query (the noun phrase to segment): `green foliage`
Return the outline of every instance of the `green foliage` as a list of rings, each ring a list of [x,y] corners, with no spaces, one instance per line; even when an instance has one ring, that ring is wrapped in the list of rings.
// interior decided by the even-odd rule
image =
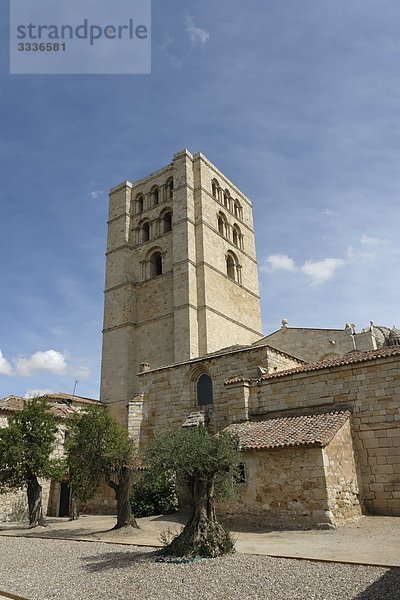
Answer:
[[[146,473],[133,485],[133,493],[131,499],[132,510],[136,517],[144,517],[163,514],[169,514],[175,512],[178,506],[175,483],[171,476],[164,474],[156,476],[151,473]]]
[[[64,469],[62,461],[50,457],[55,445],[57,428],[55,419],[50,412],[48,402],[43,399],[36,398],[25,402],[22,410],[9,418],[7,427],[0,430],[0,491],[4,491],[23,488],[35,477],[40,478],[57,478],[61,476]]]
[[[215,499],[228,499],[235,487],[235,477],[239,471],[241,460],[237,438],[221,431],[218,435],[211,435],[205,427],[196,428],[187,428],[159,433],[149,446],[145,454],[145,461],[149,468],[150,472],[161,474],[167,472],[173,473],[177,478],[177,484],[186,484],[190,490],[194,480],[213,480],[215,485]]]
[[[114,478],[118,478],[122,467],[130,467],[135,453],[133,444],[128,435],[127,430],[117,423],[103,407],[93,406],[87,411],[74,415],[68,424],[70,433],[67,440],[67,461],[73,488],[80,500],[85,501],[92,497],[103,481],[107,483]]]

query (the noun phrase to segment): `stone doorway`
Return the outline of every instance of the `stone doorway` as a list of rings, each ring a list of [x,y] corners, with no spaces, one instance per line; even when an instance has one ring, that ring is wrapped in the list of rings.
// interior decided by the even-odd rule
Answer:
[[[60,495],[59,504],[58,517],[64,517],[69,516],[70,493],[70,486],[68,482],[62,482],[60,486]]]

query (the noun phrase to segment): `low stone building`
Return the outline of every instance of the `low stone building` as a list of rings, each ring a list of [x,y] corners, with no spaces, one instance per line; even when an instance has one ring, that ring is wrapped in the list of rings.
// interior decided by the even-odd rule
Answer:
[[[50,409],[57,422],[57,433],[54,456],[63,456],[66,429],[65,420],[77,411],[84,410],[89,406],[99,404],[96,400],[60,393],[54,393],[43,396],[49,403]],[[67,516],[69,512],[70,488],[68,481],[58,482],[47,480],[41,480],[44,515],[53,516]],[[0,521],[20,521],[28,518],[26,490],[0,494]],[[22,409],[25,402],[30,400],[15,396],[10,396],[0,399],[0,427],[7,427],[9,417]]]
[[[351,411],[330,411],[307,415],[283,416],[260,421],[253,421],[230,425],[225,431],[238,436],[244,456],[244,490],[239,501],[227,511],[229,515],[238,516],[243,520],[275,526],[306,527],[340,525],[347,520],[360,516],[362,510],[359,497],[358,479],[353,448],[350,421]]]

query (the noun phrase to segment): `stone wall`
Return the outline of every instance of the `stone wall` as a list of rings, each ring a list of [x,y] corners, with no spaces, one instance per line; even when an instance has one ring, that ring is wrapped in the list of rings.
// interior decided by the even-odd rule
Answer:
[[[247,408],[242,401],[242,409],[248,412],[250,417],[271,415],[279,411],[317,409],[321,407],[346,407],[351,409],[353,413],[352,422],[356,460],[360,475],[360,494],[365,505],[369,511],[377,514],[400,515],[400,356],[391,356],[370,361],[287,375],[263,380],[257,385],[235,383],[232,392],[238,397],[247,396]]]
[[[245,451],[244,456],[246,480],[246,487],[238,503],[226,511],[226,515],[239,517],[245,521],[265,527],[310,527],[320,522],[330,522],[327,507],[327,495],[324,462],[321,448],[295,448],[291,448],[251,451]]]
[[[28,503],[26,489],[0,494],[0,521],[23,521],[28,519]],[[39,482],[42,487],[42,496],[43,514],[48,515],[58,514],[53,512],[58,498],[52,494],[53,486],[49,480],[40,479]],[[65,426],[59,423],[56,437],[55,448],[52,454],[53,457],[60,457],[64,455]],[[0,427],[6,427],[8,424],[8,415],[4,414],[0,416]]]
[[[288,327],[282,327],[281,329],[261,339],[259,343],[269,344],[274,347],[311,363],[337,356],[342,356],[356,349],[363,351],[376,349],[375,339],[370,331],[352,335],[352,329],[348,328],[343,330],[333,329],[292,328]]]
[[[175,154],[170,165],[134,183],[125,182],[111,190],[109,209],[101,386],[101,399],[120,422],[126,425],[126,405],[142,392],[138,376],[140,364],[149,363],[152,369],[189,360],[234,344],[251,344],[261,336],[261,315],[251,202],[202,154],[192,155],[186,150]],[[162,257],[162,274],[155,276],[151,271],[149,261],[154,251],[160,252]],[[235,278],[228,277],[226,261],[229,252],[236,257]],[[172,230],[163,230],[164,211],[172,211]],[[219,214],[224,214],[226,229],[222,234],[217,226]],[[213,194],[212,179],[218,179],[221,191],[217,198]],[[150,194],[154,186],[159,186],[159,200],[155,205]],[[146,222],[150,228],[149,240],[143,234],[143,226]],[[168,191],[167,183],[173,177],[173,192]],[[222,191],[231,197],[225,204]],[[239,203],[241,210],[235,210],[235,203]],[[233,231],[240,232],[236,239]]]
[[[325,466],[326,478],[327,500],[327,507],[331,514],[332,522],[339,525],[348,520],[361,516],[361,507],[359,497],[359,489],[357,472],[353,448],[350,419],[348,420],[337,433],[329,445],[323,449],[323,457]]]
[[[348,420],[325,448],[313,447],[299,447],[277,448],[261,450],[244,450],[243,455],[245,470],[245,482],[243,491],[238,501],[231,507],[222,507],[226,516],[239,517],[243,521],[264,527],[313,527],[324,524],[339,525],[362,514],[358,494],[358,484],[352,444],[350,424]]]
[[[266,346],[255,346],[247,348],[229,351],[199,360],[194,360],[170,367],[152,370],[139,374],[140,394],[128,405],[129,421],[128,425],[130,434],[139,444],[144,444],[157,430],[170,426],[180,426],[191,412],[198,410],[196,394],[196,382],[201,373],[209,373],[213,382],[214,405],[207,409],[211,429],[215,431],[224,427],[234,421],[248,419],[248,412],[244,406],[240,393],[232,392],[232,388],[224,385],[227,377],[236,375],[254,378],[259,376],[258,366],[262,366],[272,372],[300,366],[301,362]]]

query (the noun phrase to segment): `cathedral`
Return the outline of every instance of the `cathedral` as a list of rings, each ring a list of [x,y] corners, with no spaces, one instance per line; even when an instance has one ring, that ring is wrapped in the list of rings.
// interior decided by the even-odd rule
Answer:
[[[233,518],[238,514],[262,525],[320,527],[338,526],[365,513],[400,516],[400,331],[371,324],[358,334],[351,323],[342,330],[291,328],[285,319],[277,331],[263,338],[252,206],[248,197],[201,153],[193,155],[187,149],[174,155],[171,164],[134,183],[126,181],[110,190],[101,383],[101,400],[130,433],[140,448],[161,428],[205,424],[214,432],[226,430],[238,435],[243,456],[244,490],[234,506],[226,509]]]
[[[233,505],[219,507],[228,517],[264,527],[329,528],[344,524],[364,514],[400,516],[400,330],[371,324],[358,333],[350,322],[341,329],[318,329],[291,327],[285,318],[276,332],[263,337],[252,209],[251,201],[201,153],[194,155],[185,150],[176,154],[169,165],[134,183],[126,181],[110,190],[100,400],[127,430],[139,449],[144,447],[156,432],[169,427],[194,427],[203,422],[212,432],[226,430],[238,436],[243,458],[242,492]],[[65,436],[65,418],[97,401],[64,394],[52,394],[46,398],[59,422],[59,453]],[[48,514],[61,517],[68,508],[69,483],[44,482],[44,496]],[[0,496],[0,519],[23,518],[26,508],[23,492]],[[0,398],[0,426],[7,426],[8,418],[22,407],[23,398]],[[102,514],[113,512],[116,504],[109,494],[101,492],[87,509]]]

